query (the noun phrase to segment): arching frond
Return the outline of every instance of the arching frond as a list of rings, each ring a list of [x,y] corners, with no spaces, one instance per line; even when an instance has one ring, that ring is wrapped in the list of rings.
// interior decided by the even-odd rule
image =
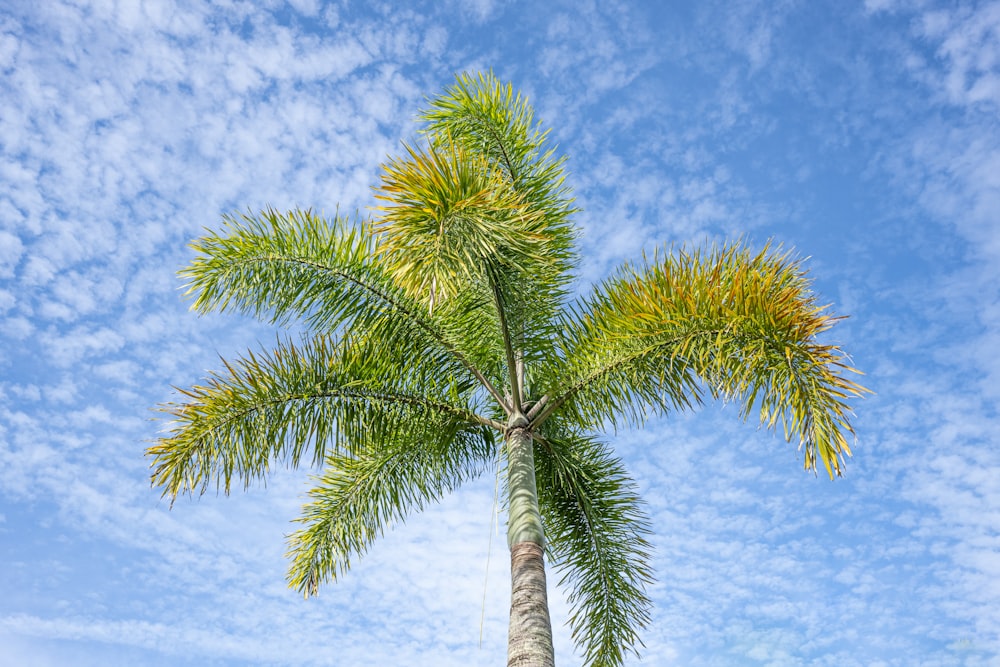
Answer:
[[[628,652],[636,652],[641,643],[639,634],[648,623],[651,603],[644,589],[653,579],[650,563],[649,521],[632,481],[619,459],[613,456],[607,447],[590,437],[561,432],[551,420],[535,445],[540,505],[550,552],[557,570],[563,574],[560,584],[568,589],[572,613],[570,620],[574,639],[583,651],[587,667],[618,667]]]
[[[316,478],[317,486],[309,492],[310,501],[303,507],[303,514],[297,521],[305,526],[290,536],[288,556],[292,561],[288,574],[289,584],[307,596],[318,594],[319,584],[335,579],[349,569],[352,558],[363,555],[374,540],[413,511],[418,511],[477,475],[496,457],[494,438],[488,429],[468,426],[446,414],[437,413],[423,417],[394,420],[389,436],[350,453],[328,456],[324,473]]]
[[[857,372],[837,346],[823,343],[819,337],[837,320],[818,305],[800,264],[768,248],[756,254],[738,245],[717,251],[659,255],[638,268],[626,266],[618,275],[600,286],[569,318],[561,367],[551,369],[554,378],[538,417],[541,421],[560,408],[569,411],[576,423],[595,426],[624,417],[631,422],[641,422],[648,407],[660,410],[686,406],[700,400],[702,382],[714,396],[741,402],[744,417],[755,411],[769,428],[781,423],[786,439],[797,439],[805,454],[805,467],[813,470],[820,459],[831,476],[841,474],[840,456],[851,453],[845,434],[851,434],[848,400],[867,391],[845,375]]]
[[[338,216],[329,221],[306,211],[278,212],[268,209],[257,215],[227,216],[222,231],[208,234],[192,244],[197,254],[191,265],[180,273],[188,282],[188,294],[196,297],[193,307],[200,312],[234,310],[280,324],[296,318],[318,333],[331,333],[344,326],[356,337],[366,336],[371,344],[379,343],[383,354],[408,354],[412,361],[446,372],[458,363],[475,377],[503,405],[502,395],[469,357],[479,350],[461,348],[461,339],[449,337],[449,332],[461,331],[463,321],[444,327],[419,301],[411,298],[377,259],[378,251],[375,241],[356,224]]]
[[[382,267],[371,260],[376,247],[358,224],[340,216],[327,220],[308,211],[280,212],[268,208],[258,214],[248,213],[237,216],[224,216],[221,230],[209,233],[190,244],[197,254],[190,265],[179,273],[187,282],[187,295],[196,297],[192,308],[200,312],[236,310],[273,323],[284,324],[293,319],[301,320],[317,332],[330,333],[343,323],[357,320],[375,323],[395,317],[410,322],[421,321],[422,313],[394,286]]]
[[[263,478],[273,462],[286,461],[295,467],[306,457],[317,466],[331,450],[339,452],[395,436],[395,420],[409,414],[415,418],[436,415],[466,425],[491,424],[473,411],[474,385],[471,378],[426,372],[398,357],[373,355],[364,341],[337,341],[324,337],[299,346],[281,342],[272,353],[251,354],[235,363],[225,363],[226,372],[212,375],[206,384],[182,391],[188,402],[164,404],[160,410],[170,416],[169,432],[146,451],[152,457],[153,485],[163,487],[165,495],[175,498],[181,492],[205,491],[213,481],[228,494],[234,477],[246,485]]]

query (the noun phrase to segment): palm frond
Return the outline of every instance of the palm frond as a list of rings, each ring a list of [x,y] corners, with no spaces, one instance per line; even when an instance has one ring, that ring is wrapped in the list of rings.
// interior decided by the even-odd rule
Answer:
[[[600,287],[569,316],[560,365],[551,369],[554,380],[536,417],[542,421],[561,407],[569,411],[580,425],[599,426],[604,420],[642,422],[648,409],[663,410],[686,407],[701,400],[703,385],[715,396],[740,402],[744,418],[757,411],[762,422],[771,428],[780,423],[788,440],[796,439],[805,452],[805,468],[814,470],[821,459],[831,477],[842,474],[840,457],[851,453],[845,434],[851,434],[849,399],[868,391],[846,376],[857,371],[840,348],[819,340],[836,321],[816,300],[801,265],[786,254],[766,248],[758,254],[736,244],[716,251],[658,255],[638,268],[627,266]]]
[[[461,339],[449,337],[448,331],[460,331],[467,322],[457,321],[445,328],[420,302],[410,297],[378,260],[377,241],[356,224],[339,216],[326,220],[308,211],[279,212],[269,209],[255,215],[226,216],[223,231],[210,233],[192,244],[198,255],[180,274],[189,281],[187,294],[196,296],[193,308],[200,312],[234,310],[282,325],[297,318],[319,334],[331,333],[342,327],[382,342],[384,348],[401,351],[429,366],[451,368],[456,362],[465,367],[502,406],[504,400],[492,381],[469,359],[478,349],[461,347]]]
[[[477,414],[474,408],[475,384],[467,374],[450,377],[445,373],[411,364],[403,357],[381,354],[385,348],[350,339],[338,341],[323,336],[299,346],[284,341],[271,353],[250,354],[234,363],[225,362],[225,372],[213,374],[205,384],[181,391],[188,401],[163,405],[160,409],[172,419],[168,432],[146,451],[152,458],[152,482],[172,498],[183,492],[204,492],[212,482],[228,494],[234,477],[247,485],[264,478],[272,463],[283,460],[296,467],[310,453],[313,466],[322,462],[329,451],[346,451],[358,444],[393,435],[393,419],[400,415],[440,415],[464,424],[503,427]]]
[[[411,321],[420,317],[411,304],[400,299],[399,292],[378,265],[371,261],[375,248],[358,224],[340,216],[327,220],[308,211],[280,212],[268,208],[258,214],[225,215],[221,231],[210,232],[190,244],[196,253],[194,260],[179,275],[188,281],[186,295],[195,297],[192,308],[199,312],[235,310],[273,323],[284,324],[298,318],[320,333],[330,333],[341,324],[359,318],[385,318],[397,313]]]
[[[478,278],[467,281],[462,289],[451,298],[435,306],[434,317],[446,339],[454,342],[455,347],[463,351],[469,364],[476,368],[497,387],[505,387],[508,375],[504,364],[505,356],[503,337],[489,284],[485,279]]]
[[[616,667],[622,664],[627,653],[636,653],[641,643],[639,633],[648,623],[651,603],[644,590],[653,579],[650,563],[649,522],[633,482],[618,459],[601,443],[589,437],[561,431],[549,420],[535,447],[541,509],[549,548],[556,569],[563,574],[560,584],[568,589],[572,612],[570,621],[574,639],[584,653],[587,667]]]
[[[501,290],[508,309],[505,315],[516,348],[528,358],[544,356],[550,349],[548,341],[557,331],[554,326],[556,314],[566,298],[565,288],[572,279],[577,259],[575,244],[576,230],[568,219],[573,209],[569,190],[564,183],[563,162],[547,144],[547,134],[534,119],[533,111],[527,100],[490,74],[480,74],[477,78],[466,74],[458,77],[455,85],[433,101],[421,117],[427,122],[426,133],[434,147],[456,146],[466,154],[482,161],[525,204],[522,236],[530,242],[530,252],[522,252],[515,263],[504,264],[503,271],[495,272],[495,286]]]
[[[382,181],[374,196],[385,203],[377,209],[383,215],[372,225],[379,238],[381,256],[400,285],[413,297],[429,303],[444,301],[462,289],[467,281],[483,276],[487,268],[511,263],[534,252],[539,236],[533,232],[529,207],[481,157],[469,154],[456,145],[430,145],[419,151],[406,146],[407,157],[385,163]]]
[[[428,124],[425,132],[436,142],[456,143],[475,155],[483,156],[492,168],[499,170],[509,181],[514,191],[520,194],[534,208],[543,213],[544,231],[551,243],[550,251],[564,261],[572,263],[575,233],[568,219],[573,209],[563,170],[564,159],[556,156],[554,148],[547,146],[548,130],[542,130],[528,101],[509,84],[502,84],[492,73],[475,76],[468,74],[459,75],[454,86],[433,100],[421,116]]]
[[[318,594],[319,584],[335,579],[349,569],[352,558],[363,555],[374,540],[382,536],[386,529],[458,487],[463,482],[478,475],[496,456],[494,438],[488,429],[468,426],[446,414],[435,414],[392,421],[391,434],[377,441],[371,440],[353,453],[328,456],[324,473],[316,478],[317,486],[309,492],[310,501],[304,506],[302,516],[296,520],[304,526],[290,536],[288,556],[292,561],[288,574],[289,584],[307,596]]]

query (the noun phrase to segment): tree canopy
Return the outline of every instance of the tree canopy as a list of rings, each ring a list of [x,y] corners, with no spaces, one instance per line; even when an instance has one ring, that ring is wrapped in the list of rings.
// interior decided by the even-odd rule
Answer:
[[[641,427],[648,415],[690,408],[709,398],[738,402],[743,415],[781,432],[803,450],[805,468],[841,476],[851,434],[849,400],[866,391],[852,379],[852,362],[823,335],[837,320],[814,296],[802,264],[781,248],[740,244],[694,250],[663,248],[622,267],[579,298],[570,289],[578,259],[573,205],[560,158],[523,97],[490,74],[463,75],[425,110],[423,139],[385,162],[371,218],[323,218],[308,210],[251,212],[225,217],[222,228],[194,242],[195,259],[183,272],[197,312],[238,311],[278,325],[296,322],[305,330],[301,340],[281,339],[272,350],[249,352],[163,408],[171,420],[168,432],[150,448],[153,483],[170,496],[260,481],[277,461],[314,468],[313,487],[289,544],[289,583],[308,597],[342,574],[388,528],[498,464],[513,470],[526,446],[530,492],[511,474],[504,490],[511,516],[538,516],[542,545],[570,595],[573,634],[589,665],[618,665],[641,644],[640,632],[649,621],[650,523],[629,471],[598,434],[619,426]],[[512,552],[522,533],[511,530]]]

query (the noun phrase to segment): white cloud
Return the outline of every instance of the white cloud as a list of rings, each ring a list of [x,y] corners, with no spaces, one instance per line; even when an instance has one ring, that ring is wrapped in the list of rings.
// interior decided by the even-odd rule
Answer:
[[[23,245],[18,237],[8,231],[0,230],[0,277],[8,278],[13,276],[16,267],[23,255]]]
[[[0,653],[42,664],[88,664],[62,647],[97,655],[92,664],[254,663],[486,665],[503,653],[508,576],[503,536],[493,538],[483,650],[477,650],[493,480],[481,480],[382,539],[349,576],[307,603],[284,587],[283,537],[303,498],[302,475],[278,470],[266,490],[167,505],[150,488],[142,449],[157,429],[148,408],[240,351],[274,339],[272,330],[233,316],[194,317],[180,296],[175,271],[191,257],[184,244],[228,210],[271,204],[364,213],[380,160],[413,134],[412,116],[424,99],[469,62],[494,67],[527,92],[565,153],[582,212],[585,279],[657,245],[748,234],[792,239],[816,257],[809,265],[854,318],[838,331],[880,393],[859,410],[860,441],[846,479],[832,484],[803,475],[794,448],[738,422],[729,408],[651,422],[644,431],[614,436],[650,503],[656,527],[656,605],[642,664],[958,664],[986,664],[1000,654],[996,593],[997,467],[990,458],[1000,364],[996,358],[998,166],[994,139],[998,22],[995,5],[926,13],[884,0],[825,13],[832,39],[799,32],[812,14],[792,5],[772,13],[756,3],[656,7],[588,4],[523,7],[489,2],[441,13],[429,5],[365,10],[304,1],[289,3],[45,3],[8,9],[0,20],[0,277],[3,382],[0,386],[0,506],[14,584],[0,609]],[[571,655],[565,600],[552,596],[560,656]]]
[[[307,16],[316,16],[320,10],[320,5],[319,0],[288,0],[288,3],[298,12]]]
[[[962,104],[991,103],[995,108],[1000,102],[1000,82],[997,77],[1000,66],[1000,7],[992,3],[988,3],[971,11],[938,9],[926,12],[921,17],[923,34],[938,44],[937,52],[948,63],[943,87],[952,103]]]

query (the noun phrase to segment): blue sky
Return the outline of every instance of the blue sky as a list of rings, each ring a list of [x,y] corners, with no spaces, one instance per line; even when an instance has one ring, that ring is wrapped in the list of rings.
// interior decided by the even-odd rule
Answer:
[[[350,211],[368,208],[380,161],[416,134],[415,111],[462,71],[491,69],[527,94],[564,154],[581,213],[581,289],[644,250],[741,238],[757,246],[773,238],[805,257],[818,292],[846,319],[834,332],[877,394],[856,404],[857,442],[844,479],[835,482],[803,472],[796,449],[722,405],[651,420],[643,430],[606,434],[639,482],[655,527],[655,609],[639,665],[999,665],[1000,655],[1000,221],[1000,3],[897,1],[506,2],[491,0],[392,3],[7,0],[0,15],[0,665],[493,665],[504,660],[509,579],[504,535],[494,527],[493,479],[481,479],[392,531],[341,581],[307,602],[285,586],[284,539],[303,499],[309,471],[277,470],[265,489],[168,503],[150,488],[143,450],[160,428],[149,409],[243,350],[275,340],[275,331],[236,317],[190,314],[175,272],[192,257],[186,244],[229,212],[268,206]],[[574,664],[565,601],[552,589],[558,663]]]

